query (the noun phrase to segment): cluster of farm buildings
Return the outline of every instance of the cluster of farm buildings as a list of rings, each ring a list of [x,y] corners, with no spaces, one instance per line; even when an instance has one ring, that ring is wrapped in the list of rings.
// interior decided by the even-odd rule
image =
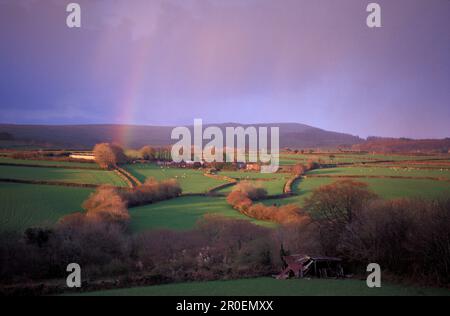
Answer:
[[[201,161],[194,161],[190,160],[178,162],[163,160],[156,160],[156,164],[163,167],[184,168],[191,168],[195,169],[202,168],[208,168],[215,167],[217,163],[209,163],[203,160]],[[231,164],[233,168],[237,169],[253,171],[259,171],[261,166],[257,163],[233,162]],[[95,155],[91,152],[74,152],[70,154],[70,158],[74,159],[87,160],[91,160],[91,161],[95,160]]]

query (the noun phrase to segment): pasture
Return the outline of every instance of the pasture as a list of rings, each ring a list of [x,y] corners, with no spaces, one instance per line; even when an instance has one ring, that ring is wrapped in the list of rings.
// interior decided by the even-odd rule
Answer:
[[[421,179],[402,179],[380,178],[359,178],[351,180],[367,183],[370,189],[384,199],[409,198],[438,198],[450,195],[450,182]],[[339,180],[335,178],[329,178],[309,177],[307,176],[296,182],[293,187],[295,195],[284,199],[273,199],[265,200],[264,204],[268,205],[277,204],[288,204],[293,203],[302,206],[306,198],[310,196],[314,190],[323,185],[327,185]]]
[[[389,284],[385,284],[380,288],[368,288],[365,282],[360,280],[302,279],[278,280],[271,278],[263,277],[261,278],[219,281],[195,282],[131,288],[107,290],[94,292],[81,293],[81,295],[90,296],[238,296],[242,297],[261,296],[426,296],[439,295],[450,296],[450,290],[446,289],[412,287]]]
[[[87,168],[100,169],[98,164],[90,162],[85,162],[87,163],[81,162],[61,161],[55,160],[46,160],[16,159],[8,157],[0,157],[0,165],[3,164],[27,165],[52,166],[64,167],[77,168]]]
[[[176,179],[181,186],[183,193],[205,193],[212,188],[228,182],[204,176],[204,171],[199,170],[163,167],[158,166],[155,164],[136,164],[134,165],[128,165],[124,168],[142,182],[149,178],[154,178],[157,180],[172,179],[170,178]]]
[[[257,172],[229,171],[224,171],[219,173],[219,175],[226,176],[235,179],[239,181],[248,181],[255,184],[260,186],[266,189],[269,195],[283,194],[284,185],[291,175],[289,174],[276,173],[274,174],[265,174]],[[228,187],[218,191],[218,192],[223,193],[228,193],[232,191],[232,187]]]
[[[20,166],[12,166],[0,165],[0,177],[2,178],[26,180],[54,181],[81,184],[94,184],[98,185],[103,184],[109,184],[117,186],[126,186],[126,183],[116,174],[112,171],[100,170],[87,170],[77,169],[55,168]]]
[[[0,182],[0,232],[11,231],[21,231],[29,227],[50,225],[55,223],[63,216],[81,210],[81,205],[93,190],[85,188],[78,188],[58,186],[27,184],[6,183]]]
[[[381,162],[381,161],[398,163],[403,162],[411,162],[415,161],[420,162],[425,162],[448,161],[449,157],[448,155],[398,155],[390,154],[386,155],[380,154],[358,153],[328,153],[324,152],[320,153],[288,153],[284,152],[280,154],[280,165],[293,165],[299,163],[305,163],[309,160],[317,161],[326,164],[349,164],[366,163]]]
[[[224,197],[186,196],[149,205],[132,208],[130,209],[131,221],[131,229],[135,232],[139,232],[154,229],[163,229],[186,230],[194,228],[198,220],[206,214],[210,214],[221,215],[229,218],[238,219],[244,219],[260,225],[271,226],[271,223],[264,222],[251,219],[237,212],[228,205]]]
[[[398,167],[394,166],[388,167],[378,167],[373,166],[369,167],[344,167],[323,169],[313,170],[307,173],[311,176],[319,175],[322,176],[349,176],[372,177],[393,177],[416,178],[433,178],[437,179],[450,180],[450,169],[422,169],[403,167]]]

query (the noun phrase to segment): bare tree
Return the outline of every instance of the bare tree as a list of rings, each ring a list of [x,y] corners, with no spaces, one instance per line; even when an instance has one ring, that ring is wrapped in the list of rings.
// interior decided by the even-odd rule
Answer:
[[[117,165],[125,163],[128,160],[123,150],[120,146],[112,144],[106,143],[101,143],[96,145],[95,146],[93,151],[94,153],[95,160],[101,168],[107,169],[116,167]]]
[[[343,233],[347,225],[352,223],[357,212],[368,205],[370,201],[378,197],[368,189],[367,184],[350,180],[342,180],[331,184],[320,187],[313,191],[312,196],[306,199],[304,207],[313,217],[319,225],[321,242],[324,252],[329,255],[336,255]]]

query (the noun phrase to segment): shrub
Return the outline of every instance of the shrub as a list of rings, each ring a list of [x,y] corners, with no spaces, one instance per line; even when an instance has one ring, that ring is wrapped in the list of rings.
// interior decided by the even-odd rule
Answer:
[[[143,184],[136,187],[130,190],[121,193],[124,200],[127,201],[128,206],[134,206],[146,204],[164,200],[172,198],[179,196],[182,192],[181,188],[177,181],[173,179],[164,180],[159,182],[153,178],[148,178]]]
[[[300,164],[297,164],[293,167],[292,172],[294,176],[300,176],[304,174],[307,170],[307,167],[305,165],[298,163]]]
[[[95,192],[91,194],[87,200],[83,203],[84,213],[76,213],[65,216],[58,221],[63,225],[78,226],[83,226],[87,222],[94,222],[120,225],[125,228],[127,225],[130,217],[128,211],[126,203],[115,187],[106,185],[98,187]]]
[[[320,168],[320,163],[313,160],[309,160],[306,165],[306,169],[307,171],[316,169]]]
[[[265,189],[258,185],[253,184],[250,182],[246,181],[242,181],[235,185],[235,186],[232,191],[239,191],[246,195],[249,199],[254,200],[252,201],[263,199],[267,196],[267,192]]]
[[[252,201],[246,194],[241,191],[237,190],[233,190],[227,197],[227,202],[231,205],[236,209],[241,210],[246,210],[251,206],[253,202]]]
[[[126,223],[129,219],[129,214],[125,202],[118,192],[116,188],[109,186],[101,186],[83,203],[83,207],[85,210],[85,214],[88,219],[96,220],[101,221],[121,223]]]

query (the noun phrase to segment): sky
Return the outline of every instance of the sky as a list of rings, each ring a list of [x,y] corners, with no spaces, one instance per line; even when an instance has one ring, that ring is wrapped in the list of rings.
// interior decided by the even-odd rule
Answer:
[[[363,137],[374,136],[425,138],[450,137],[450,0],[380,0],[382,28],[368,28],[366,6],[372,1],[358,0],[60,0],[0,0],[0,123],[35,124],[95,124],[186,125],[201,117],[204,123],[236,122],[241,123],[297,122],[329,130],[349,133]],[[66,7],[72,1],[81,5],[81,28],[68,28]]]

